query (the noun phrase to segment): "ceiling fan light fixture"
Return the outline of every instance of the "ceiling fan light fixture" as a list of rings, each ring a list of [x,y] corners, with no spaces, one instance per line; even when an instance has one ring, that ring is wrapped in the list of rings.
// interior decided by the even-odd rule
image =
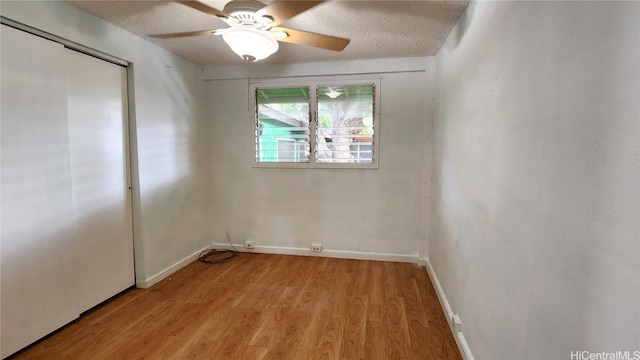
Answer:
[[[342,93],[339,89],[337,90],[333,88],[329,88],[325,93],[329,98],[334,99],[342,95]]]
[[[267,31],[263,31],[247,26],[241,26],[239,27],[232,27],[225,30],[222,36],[224,41],[228,44],[233,51],[242,58],[248,61],[258,61],[268,57],[277,51],[279,47],[278,43]]]

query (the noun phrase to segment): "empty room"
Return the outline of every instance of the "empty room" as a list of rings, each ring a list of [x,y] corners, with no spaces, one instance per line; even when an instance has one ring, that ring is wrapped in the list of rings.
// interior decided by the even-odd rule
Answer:
[[[387,1],[203,0],[123,1],[103,0],[1,1],[0,6],[0,159],[0,354],[2,359],[333,359],[640,360],[640,1]]]

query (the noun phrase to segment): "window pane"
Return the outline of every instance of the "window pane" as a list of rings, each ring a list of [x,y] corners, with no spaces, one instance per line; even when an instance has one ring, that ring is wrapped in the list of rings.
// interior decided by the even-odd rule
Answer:
[[[316,161],[322,163],[344,163],[373,164],[374,122],[374,85],[356,85],[354,86],[321,86],[317,87],[318,109],[318,123],[316,137]]]
[[[255,135],[256,162],[285,162],[298,163],[310,161],[309,136],[310,132],[309,123],[309,87],[298,87],[296,88],[288,88],[256,89],[256,100],[257,114]]]

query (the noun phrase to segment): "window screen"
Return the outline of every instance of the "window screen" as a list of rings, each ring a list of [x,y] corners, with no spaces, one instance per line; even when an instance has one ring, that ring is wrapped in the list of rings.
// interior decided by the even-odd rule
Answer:
[[[374,85],[355,85],[351,86],[317,86],[317,119],[315,160],[320,163],[326,162],[333,163],[348,163],[369,164],[373,163],[374,120]]]
[[[310,136],[309,107],[309,87],[293,87],[287,88],[256,89],[256,119],[255,136],[256,162],[308,163],[310,159],[310,146],[309,142]]]

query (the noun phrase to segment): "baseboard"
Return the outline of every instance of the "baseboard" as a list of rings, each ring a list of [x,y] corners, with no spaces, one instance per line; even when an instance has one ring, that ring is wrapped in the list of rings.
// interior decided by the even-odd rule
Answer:
[[[417,261],[417,265],[421,267],[425,267],[426,268],[428,266],[429,262],[428,258],[420,257],[419,257]]]
[[[399,254],[379,253],[333,250],[324,250],[318,253],[305,248],[265,246],[258,246],[254,249],[245,249],[243,244],[234,244],[235,248],[240,252],[247,252],[288,255],[308,256],[338,258],[365,260],[372,260],[396,262],[414,263],[418,262],[418,256]],[[204,248],[197,251],[155,275],[145,280],[136,280],[136,287],[141,288],[149,288],[194,261],[198,259],[198,255],[203,251],[212,248],[231,249],[230,243],[214,243]]]
[[[453,322],[454,314],[447,299],[446,295],[428,258],[420,258],[417,264],[425,263],[425,267],[436,291],[437,296],[444,312],[451,331],[461,354],[464,360],[474,360],[474,357],[462,331],[455,331],[455,327]]]
[[[363,252],[353,251],[333,250],[323,249],[322,252],[313,252],[307,248],[268,246],[256,246],[255,249],[245,249],[243,244],[234,244],[234,247],[240,252],[247,252],[273,254],[307,256],[351,259],[362,260],[370,260],[411,263],[416,264],[419,257],[412,255],[385,253]],[[230,243],[214,243],[210,247],[224,249],[231,249]]]
[[[209,246],[197,251],[181,260],[169,267],[164,270],[149,278],[144,280],[136,280],[136,288],[142,288],[147,289],[166,278],[177,271],[198,259],[199,254],[206,249],[210,248],[210,246]]]

